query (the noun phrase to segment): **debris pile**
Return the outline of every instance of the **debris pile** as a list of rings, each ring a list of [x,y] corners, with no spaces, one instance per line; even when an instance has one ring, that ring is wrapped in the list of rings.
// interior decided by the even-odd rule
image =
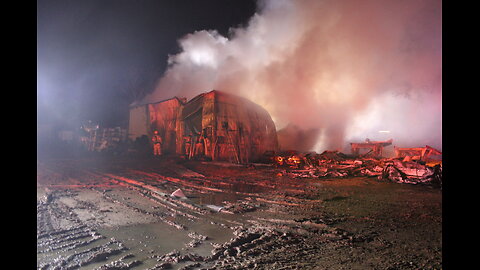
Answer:
[[[275,165],[280,168],[285,168],[285,174],[295,178],[307,178],[312,177],[327,178],[336,178],[357,176],[376,177],[380,180],[387,180],[402,183],[418,184],[420,183],[436,185],[441,187],[442,177],[442,169],[441,162],[429,163],[407,160],[400,158],[378,158],[347,155],[338,151],[325,151],[320,154],[311,153],[303,154],[292,152],[276,155],[274,159]]]
[[[412,161],[401,161],[397,159],[393,159],[390,163],[386,164],[379,179],[382,180],[389,180],[394,181],[400,183],[408,183],[412,184],[423,183],[429,183],[441,187],[442,183],[442,168],[441,164],[437,164],[432,167],[432,166],[423,165],[419,163]]]

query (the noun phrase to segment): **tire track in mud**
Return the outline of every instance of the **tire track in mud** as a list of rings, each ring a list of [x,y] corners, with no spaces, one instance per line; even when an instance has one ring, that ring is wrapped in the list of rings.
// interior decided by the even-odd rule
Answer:
[[[169,216],[173,216],[172,214],[168,215],[147,211],[138,207],[132,205],[122,201],[116,199],[104,193],[102,193],[103,197],[104,198],[108,201],[110,201],[117,204],[125,206],[130,209],[139,213],[140,213],[154,217],[163,222],[177,229],[182,230],[186,230],[187,228],[183,225],[173,221],[167,219],[166,217]]]
[[[338,248],[351,245],[351,240],[324,224],[309,222],[285,220],[271,220],[258,218],[247,222],[252,226],[247,229],[242,226],[237,227],[234,238],[227,242],[214,248],[210,256],[200,256],[194,253],[171,252],[161,256],[154,256],[160,264],[151,269],[161,269],[178,263],[193,262],[179,269],[219,269],[243,269],[247,268],[264,269],[269,269],[273,266],[280,265],[284,267],[298,267],[298,256],[307,258],[311,262],[317,256],[320,245]],[[112,181],[116,181],[159,203],[168,208],[183,212],[187,210],[192,211],[192,204],[183,202],[179,204],[177,200],[172,200],[167,193],[152,185],[150,181],[140,181],[112,174],[102,174]],[[298,206],[301,200],[297,198],[297,203],[288,203],[263,199],[258,194],[257,199],[272,204],[278,204],[283,207]],[[183,184],[186,180],[167,177],[157,174],[147,173],[150,177],[154,176],[158,179],[166,179],[176,183]],[[194,206],[193,213],[202,216],[205,212],[195,212],[199,209]],[[308,269],[308,263],[304,266]],[[317,239],[312,242],[312,238]]]
[[[46,263],[40,265],[38,268],[42,270],[55,269],[64,270],[77,269],[83,266],[98,262],[107,261],[109,257],[120,254],[128,249],[120,242],[113,238],[105,244],[92,247],[83,251],[76,251],[70,255],[61,255],[53,260]]]
[[[211,192],[216,193],[226,193],[238,195],[248,198],[257,202],[269,204],[275,204],[291,206],[299,206],[305,203],[305,201],[297,198],[280,194],[272,194],[264,192],[255,193],[243,192],[233,190],[232,186],[240,184],[236,180],[231,183],[225,182],[218,179],[210,180],[204,178],[192,177],[184,178],[182,179],[164,175],[154,172],[149,171],[149,172],[134,170],[127,170],[133,175],[141,175],[147,177],[147,182],[153,181],[157,182],[161,180],[168,183],[174,183],[180,185],[179,187],[191,187],[194,191],[201,193]],[[295,190],[287,190],[293,193],[304,193],[296,188]],[[225,189],[213,188],[209,186],[222,186],[228,189]],[[234,213],[223,209],[223,212],[232,214]],[[249,183],[246,185],[253,185]]]
[[[80,187],[107,188],[117,184],[121,184],[135,190],[139,191],[141,195],[151,198],[168,209],[175,212],[180,215],[185,215],[183,211],[179,211],[178,208],[182,209],[186,208],[192,210],[195,214],[204,215],[212,210],[207,207],[199,206],[187,201],[175,200],[170,200],[166,191],[162,190],[158,187],[164,184],[168,185],[175,184],[177,188],[183,188],[188,187],[193,189],[193,192],[206,193],[228,193],[253,198],[259,202],[270,204],[277,204],[297,206],[304,202],[295,201],[290,203],[285,201],[286,197],[281,195],[265,193],[256,193],[235,191],[232,187],[246,181],[240,181],[234,180],[226,182],[221,179],[214,179],[210,180],[205,177],[195,177],[197,173],[194,171],[188,175],[193,175],[194,177],[188,177],[178,178],[164,175],[153,171],[129,169],[122,170],[122,175],[127,175],[127,177],[114,174],[106,173],[90,169],[89,170],[77,168],[68,162],[56,165],[56,170],[66,171],[78,176],[84,175],[89,177],[82,177],[81,180],[88,179],[84,186],[76,183],[73,185],[62,185],[62,187]],[[190,169],[182,165],[176,164],[170,164],[176,168],[162,168],[163,171],[170,171],[174,173],[184,170],[191,171]],[[296,189],[291,191],[295,193],[299,191]],[[255,183],[255,185],[260,185],[263,183]],[[253,185],[253,183],[247,183],[247,185]],[[291,201],[296,198],[290,197]],[[190,215],[189,218],[196,218]],[[223,212],[230,213],[228,210]],[[216,186],[225,188],[216,188]],[[80,180],[75,181],[80,183]]]
[[[324,228],[325,232],[319,233],[314,230],[304,229],[299,228],[299,232],[293,232],[290,228],[291,224],[262,224],[254,222],[256,226],[237,226],[234,231],[234,237],[222,244],[216,245],[209,256],[200,256],[194,253],[183,254],[177,250],[161,256],[154,256],[160,264],[158,264],[159,269],[164,269],[160,266],[189,262],[193,262],[179,269],[252,269],[270,269],[277,268],[281,266],[285,269],[312,269],[316,264],[316,259],[321,258],[322,250],[337,249],[341,248],[348,249],[353,242],[341,232],[331,229]],[[302,258],[306,259],[304,264],[298,265]]]
[[[231,214],[253,211],[260,207],[257,205],[278,205],[292,207],[296,207],[305,204],[305,200],[280,194],[260,193],[247,193],[228,190],[224,190],[203,186],[191,182],[199,182],[203,183],[208,180],[194,178],[183,179],[166,176],[153,172],[148,172],[133,170],[128,170],[128,176],[143,179],[139,181],[114,175],[107,174],[108,177],[125,182],[135,188],[144,196],[153,197],[161,202],[176,203],[180,204],[188,209],[197,210],[196,214],[203,216],[208,213],[215,212],[221,212]],[[159,181],[163,181],[162,184],[174,183],[179,185],[174,188],[179,188],[190,187],[201,193],[206,191],[209,192],[220,193],[229,192],[235,194],[240,195],[248,200],[241,200],[235,203],[228,203],[224,206],[220,210],[216,211],[204,206],[197,205],[188,201],[176,200],[172,200],[165,190],[160,192],[157,186]],[[238,223],[227,219],[226,221],[238,225]],[[151,192],[145,192],[141,189],[136,188],[141,187]],[[147,179],[140,177],[137,175],[146,176]],[[180,212],[180,215],[185,215],[185,212]]]
[[[188,178],[182,179],[169,176],[167,176],[154,172],[148,172],[136,170],[129,170],[129,172],[139,175],[142,175],[147,177],[151,179],[159,179],[172,183],[178,184],[184,187],[189,187],[199,191],[218,192],[223,192],[223,190],[218,188],[209,187],[197,184],[193,183],[201,181],[204,183],[211,183],[212,187],[213,186],[215,185],[210,181],[205,179],[199,180],[195,178]]]
[[[84,173],[94,178],[101,179],[101,181],[110,183],[109,188],[120,185],[136,191],[142,196],[160,205],[169,211],[177,215],[183,216],[190,219],[197,219],[198,217],[185,212],[183,208],[187,208],[196,214],[205,214],[205,210],[195,205],[180,201],[169,197],[166,191],[158,188],[158,181],[148,184],[148,181],[140,180],[136,180],[115,174],[100,172],[93,172],[84,170]],[[108,200],[125,205],[134,209],[138,212],[142,212],[143,210],[124,203],[118,200],[116,200],[110,197]],[[97,186],[95,190],[99,191],[102,186]],[[144,214],[152,215],[152,213],[143,211],[146,213]],[[102,196],[106,196],[104,192],[102,192]]]
[[[240,226],[234,231],[235,237],[225,243],[215,247],[210,256],[200,256],[194,253],[183,253],[175,251],[155,258],[160,262],[155,269],[162,269],[172,264],[192,262],[179,269],[244,269],[248,268],[265,269],[281,266],[287,269],[291,268],[298,269],[298,257],[304,258],[311,263],[304,262],[303,269],[310,269],[315,266],[315,260],[318,256],[319,250],[346,248],[352,245],[352,239],[346,234],[323,223],[308,221],[277,220],[257,218],[253,220],[248,220],[249,227]],[[256,194],[256,200],[285,207],[298,206],[306,200],[292,197],[297,202],[289,203],[284,201],[285,196],[272,195],[275,201],[262,198],[265,194]],[[143,174],[183,185],[186,180],[163,176],[156,173],[150,173]],[[200,189],[204,187],[189,183],[188,186]],[[283,198],[283,201],[277,200]]]
[[[37,268],[43,270],[57,269],[58,270],[77,269],[83,266],[102,261],[107,261],[109,257],[120,254],[128,249],[119,241],[115,239],[111,239],[106,243],[98,243],[105,237],[97,232],[94,228],[85,224],[78,217],[71,208],[57,200],[63,196],[72,196],[70,192],[54,191],[47,191],[47,195],[41,200],[37,202]]]
[[[164,208],[168,214],[148,211],[141,208],[115,198],[98,188],[93,189],[100,193],[105,200],[122,205],[137,212],[154,217],[167,224],[179,230],[188,230],[187,226],[168,219],[171,217],[182,216],[192,221],[200,219],[207,219],[207,215],[217,212],[209,208],[194,203],[190,201],[177,198],[172,198],[166,191],[159,188],[153,183],[141,180],[136,180],[115,174],[85,171],[85,173],[91,175],[89,176],[103,179],[102,181],[108,181],[115,185],[120,185],[137,192],[140,195],[150,200]],[[222,223],[215,222],[211,222],[211,224],[216,224],[222,227],[227,226],[223,223],[228,223],[235,225],[239,225],[241,223],[228,219],[217,217]],[[229,213],[227,210],[223,212]]]
[[[144,173],[140,171],[134,171],[139,174],[131,174],[132,170],[127,170],[127,173],[122,172],[122,175],[102,172],[91,170],[81,170],[84,174],[96,179],[100,182],[105,183],[109,183],[108,187],[123,186],[131,190],[138,192],[138,194],[152,201],[165,209],[170,214],[164,215],[154,212],[150,212],[120,200],[114,198],[106,194],[105,190],[98,187],[92,187],[91,189],[101,193],[103,198],[108,201],[122,205],[131,209],[137,212],[155,217],[169,225],[181,230],[188,230],[187,226],[167,219],[171,217],[181,216],[186,218],[191,221],[201,219],[205,220],[209,219],[208,215],[213,213],[218,212],[208,207],[196,204],[190,201],[177,198],[172,198],[167,191],[158,187],[163,183],[171,183],[168,181],[159,182],[159,179],[168,179],[177,183],[185,183],[185,180],[168,177],[155,173]],[[222,217],[217,216],[216,221],[210,221],[211,224],[215,224],[222,227],[231,227],[225,224],[236,226],[242,224],[237,221]],[[223,213],[234,214],[233,212],[222,210]],[[151,179],[145,179],[144,175],[150,178]],[[124,177],[125,173],[129,177]]]
[[[348,212],[342,212],[340,207],[354,205],[356,200],[336,200],[350,196],[343,193],[346,185],[351,185],[351,180],[311,182],[307,179],[294,179],[285,174],[277,177],[279,170],[268,172],[262,169],[249,172],[245,168],[233,169],[226,173],[212,165],[190,165],[189,169],[203,173],[205,178],[189,172],[184,176],[169,171],[170,164],[162,162],[134,163],[124,167],[107,164],[90,168],[83,163],[59,162],[48,171],[41,171],[36,178],[51,177],[45,181],[37,181],[37,185],[51,182],[52,189],[57,187],[59,193],[44,199],[45,204],[37,204],[39,225],[37,229],[39,241],[37,258],[43,259],[39,265],[46,269],[74,269],[80,265],[88,265],[101,260],[104,252],[111,250],[113,258],[108,259],[100,269],[129,269],[143,262],[148,270],[169,268],[182,269],[367,269],[441,269],[441,247],[436,244],[422,245],[422,238],[416,239],[418,230],[402,229],[413,227],[409,220],[418,221],[420,217],[413,216],[400,220],[393,219],[396,215],[352,215]],[[76,223],[73,215],[69,220],[69,208],[59,203],[55,197],[66,195],[59,192],[65,188],[76,190],[83,187],[102,194],[102,200],[121,204],[119,208],[135,211],[157,212],[164,217],[190,226],[190,220],[200,223],[225,219],[224,226],[235,232],[234,238],[226,241],[230,233],[218,243],[211,243],[214,251],[194,249],[196,242],[192,241],[192,247],[173,252],[169,249],[156,253],[136,253],[136,247],[132,247],[132,251],[141,261],[129,259],[128,255],[121,257],[124,251],[114,251],[122,247],[108,238],[95,239],[96,235],[89,223]],[[220,195],[236,188],[238,183],[273,187],[265,192],[247,192],[229,198],[258,203],[259,207],[247,213],[231,211],[236,215],[210,214],[193,209],[186,204],[178,204],[179,200],[168,197],[171,191],[181,187],[186,194],[202,193],[206,197]],[[399,209],[410,204],[388,205],[392,202],[372,197],[371,202],[367,199],[358,201],[386,205],[386,209]],[[431,246],[438,248],[433,251],[415,250],[403,251],[404,243],[426,249]],[[177,233],[184,234],[197,227],[192,224],[192,228],[181,229]],[[158,207],[152,208],[143,198],[153,201]],[[56,211],[48,211],[49,204],[55,204]],[[121,186],[115,193],[106,191]],[[136,200],[124,199],[125,193]],[[364,185],[362,180],[353,184]],[[184,163],[171,165],[182,167]],[[237,189],[237,193],[249,189]],[[438,237],[434,229],[431,235]],[[394,228],[394,233],[385,232]],[[396,241],[397,235],[404,237]],[[413,211],[401,210],[408,214]],[[376,184],[367,188],[377,188]],[[208,232],[203,235],[214,236]],[[428,229],[418,231],[425,233]],[[106,176],[107,171],[112,177]]]
[[[90,228],[85,225],[81,225],[79,226],[57,231],[51,231],[48,233],[44,233],[37,237],[37,253],[45,253],[60,250],[66,251],[87,245],[99,239],[104,238],[100,234],[91,228]],[[85,241],[81,239],[89,239]]]
[[[103,174],[103,175],[115,181],[125,184],[135,190],[138,191],[144,195],[148,194],[151,198],[155,198],[159,202],[168,207],[172,210],[172,207],[179,209],[187,209],[197,214],[203,215],[209,212],[200,206],[196,205],[193,203],[181,200],[182,199],[175,199],[171,198],[169,194],[162,190],[154,186],[147,184],[143,182],[120,176],[106,173],[108,174]]]
[[[189,252],[173,252],[160,256],[156,255],[159,270],[172,264],[191,262],[180,269],[191,269],[195,268],[210,269],[243,269],[247,268],[264,269],[270,269],[279,263],[284,267],[298,268],[298,257],[307,258],[311,262],[320,248],[347,247],[350,242],[341,235],[321,224],[310,224],[306,222],[293,222],[279,219],[273,220],[255,218],[251,220],[247,220],[246,224],[234,227],[234,237],[228,241],[215,247],[209,256],[202,256]],[[153,201],[165,208],[167,213],[161,213],[151,212],[116,198],[98,187],[89,188],[100,193],[105,200],[122,205],[137,212],[155,217],[164,222],[180,230],[189,230],[184,225],[167,220],[167,217],[177,215],[192,219],[206,218],[206,214],[213,212],[192,203],[171,198],[165,190],[158,187],[160,180],[182,186],[187,186],[199,191],[218,192],[225,192],[222,190],[203,186],[195,183],[206,179],[181,179],[156,173],[127,170],[128,177],[111,173],[81,170],[82,174],[89,176],[88,182],[111,183],[111,187],[122,185]],[[127,250],[121,243],[113,239],[101,245],[90,246],[102,237],[90,232],[87,228],[80,225],[78,229],[72,229],[70,238],[61,238],[65,233],[58,232],[53,234],[60,237],[43,242],[40,246],[45,246],[49,243],[54,243],[57,248],[50,251],[60,253],[69,250],[75,250],[74,254],[60,256],[40,266],[40,269],[75,269],[85,265],[104,260],[108,257],[120,254]],[[243,195],[250,195],[253,200],[276,206],[278,211],[284,211],[291,207],[297,207],[304,200],[298,199],[293,203],[285,202],[285,196],[280,194],[245,193],[237,192]],[[141,262],[127,263],[121,259],[104,265],[102,269],[127,269]],[[48,223],[48,215],[45,215],[46,223]],[[81,246],[86,250],[80,251]],[[84,241],[78,243],[73,241]]]
[[[199,192],[217,192],[221,193],[228,192],[234,194],[248,196],[258,196],[258,193],[242,192],[233,190],[232,186],[239,183],[238,181],[234,181],[235,183],[230,182],[226,182],[220,179],[215,179],[213,178],[209,179],[206,177],[185,177],[185,176],[181,178],[169,176],[164,175],[157,172],[149,171],[130,170],[128,171],[137,175],[142,175],[147,177],[152,180],[156,181],[160,180],[181,185],[183,187],[188,187],[193,189]],[[243,183],[247,185],[252,185],[247,183]],[[174,173],[177,170],[173,170]]]

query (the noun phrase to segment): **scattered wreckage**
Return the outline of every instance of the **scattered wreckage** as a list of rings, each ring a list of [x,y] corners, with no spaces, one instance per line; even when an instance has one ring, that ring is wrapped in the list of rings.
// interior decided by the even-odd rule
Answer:
[[[405,159],[404,157],[386,158],[372,157],[368,157],[360,155],[349,155],[336,151],[327,151],[320,154],[312,153],[301,154],[295,151],[286,151],[273,155],[269,154],[271,162],[278,168],[285,168],[285,173],[290,176],[297,178],[317,177],[322,178],[336,178],[357,176],[372,177],[376,177],[380,180],[388,180],[400,183],[421,184],[419,183],[441,186],[442,180],[442,166],[441,161],[433,161],[428,162],[420,160]]]

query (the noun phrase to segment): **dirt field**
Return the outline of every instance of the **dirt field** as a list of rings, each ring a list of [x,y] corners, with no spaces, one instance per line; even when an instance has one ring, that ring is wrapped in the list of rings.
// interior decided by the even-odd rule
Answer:
[[[160,159],[147,158],[143,159],[93,157],[70,159],[42,159],[37,162],[37,269],[311,269],[442,269],[442,193],[440,189],[426,186],[382,182],[374,178],[340,178],[336,179],[294,178],[285,170],[266,165],[245,166],[222,163],[187,161],[164,157]],[[187,198],[170,197],[176,189],[181,189]]]

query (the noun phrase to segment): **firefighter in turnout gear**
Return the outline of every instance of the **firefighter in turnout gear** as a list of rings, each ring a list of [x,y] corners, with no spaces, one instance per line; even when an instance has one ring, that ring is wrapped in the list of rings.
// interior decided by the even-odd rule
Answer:
[[[204,151],[203,136],[203,130],[202,133],[197,133],[194,142],[195,140],[194,151],[194,156],[200,156],[204,155]]]
[[[160,135],[159,135],[157,130],[155,130],[152,138],[153,146],[153,152],[155,156],[158,156],[162,154],[162,139]]]
[[[190,159],[191,148],[192,140],[192,136],[190,135],[186,136],[184,136],[185,146],[185,155],[187,159]]]

